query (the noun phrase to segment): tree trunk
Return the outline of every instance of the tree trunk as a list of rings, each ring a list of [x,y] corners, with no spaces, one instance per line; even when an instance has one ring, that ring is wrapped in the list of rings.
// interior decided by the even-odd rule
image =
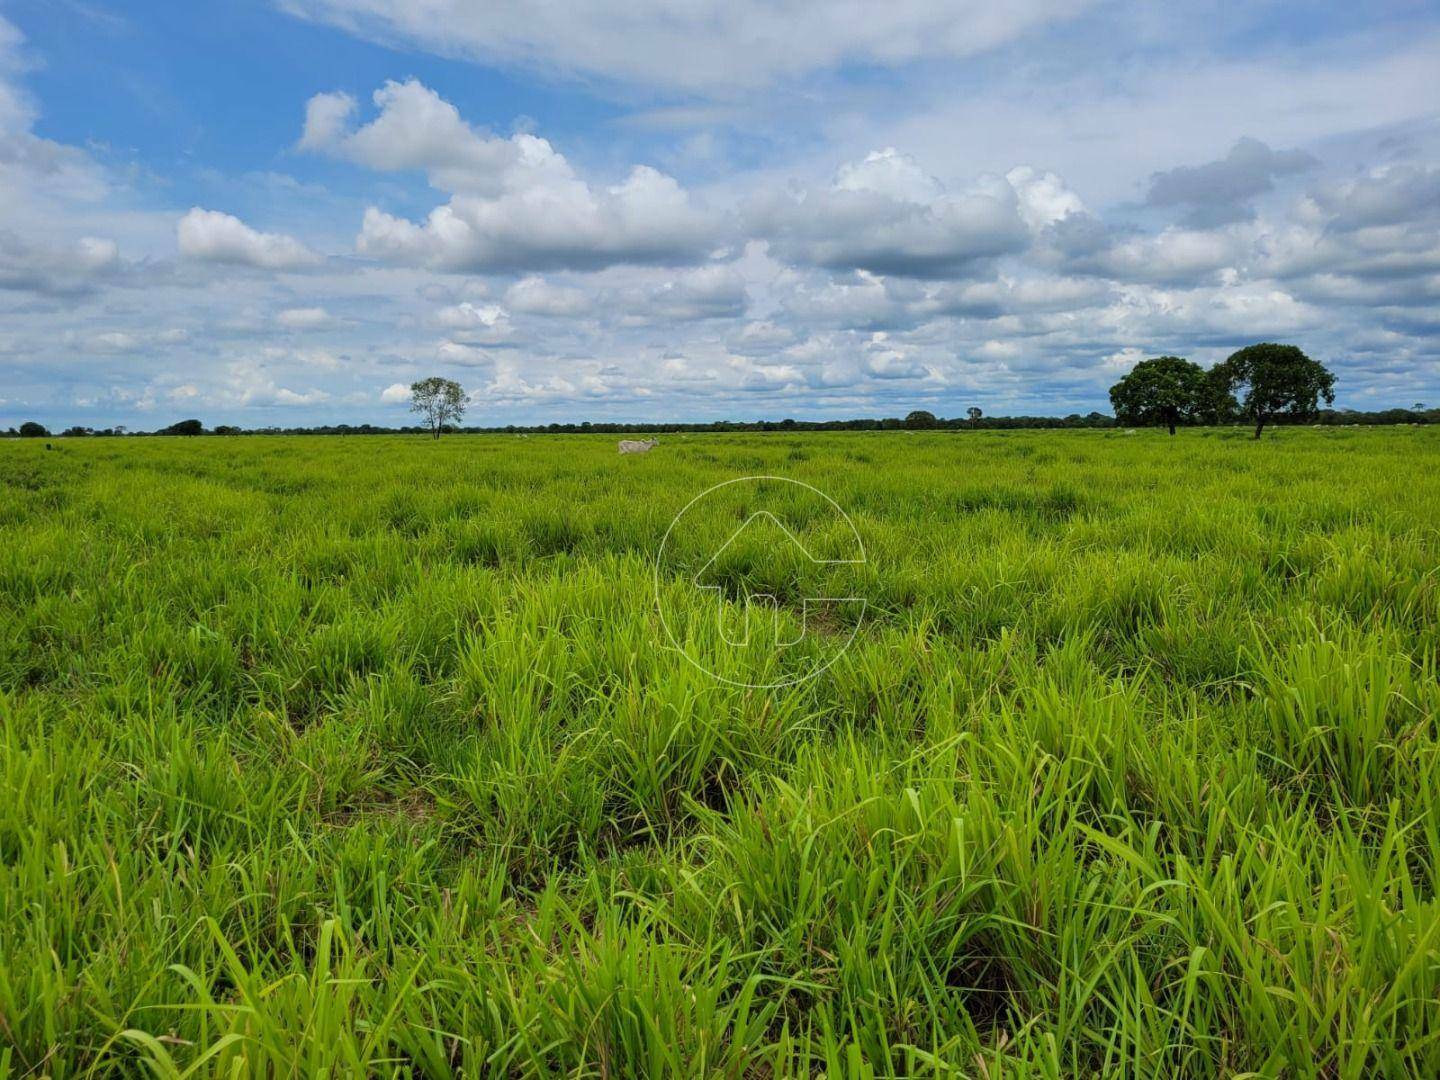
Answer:
[[[1257,418],[1257,425],[1255,431],[1254,438],[1257,440],[1261,438],[1262,432],[1265,425],[1265,418],[1261,416]]]
[[[1170,437],[1176,435],[1176,425],[1173,420],[1168,422],[1168,428]]]

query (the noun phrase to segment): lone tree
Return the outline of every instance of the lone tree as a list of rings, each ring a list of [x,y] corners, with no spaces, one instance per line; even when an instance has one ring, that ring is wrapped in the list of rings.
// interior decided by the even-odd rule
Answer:
[[[180,421],[161,430],[158,434],[180,436],[197,436],[204,433],[204,427],[200,420],[191,418]]]
[[[1296,346],[1261,342],[1239,350],[1216,368],[1231,394],[1243,393],[1240,403],[1241,414],[1255,423],[1255,438],[1259,439],[1266,424],[1281,417],[1299,420],[1314,416],[1321,398],[1328,405],[1334,402],[1334,376],[1326,367],[1310,358]]]
[[[19,436],[28,438],[43,437],[49,437],[51,432],[38,422],[30,421],[23,422],[19,429]]]
[[[1141,361],[1108,392],[1119,423],[1141,425],[1164,424],[1174,436],[1177,424],[1192,422],[1198,418],[1206,375],[1199,366],[1181,357],[1166,356]]]
[[[978,407],[971,406],[967,410],[967,415],[971,424],[977,423],[983,416],[982,410]]]
[[[906,415],[904,423],[907,429],[931,429],[937,427],[937,419],[933,413],[925,410],[914,410]]]
[[[457,382],[439,377],[431,377],[411,384],[411,411],[423,414],[435,440],[439,439],[444,426],[463,417],[466,405],[463,389]]]

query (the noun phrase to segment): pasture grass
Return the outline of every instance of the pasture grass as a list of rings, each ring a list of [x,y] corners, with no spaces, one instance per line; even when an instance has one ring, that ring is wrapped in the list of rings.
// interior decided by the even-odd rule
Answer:
[[[138,439],[0,443],[0,1075],[771,1076],[1440,1076],[1440,785],[1435,718],[1440,708],[1440,432],[1285,428],[1257,444],[1240,431],[670,436],[650,455],[620,458],[608,437]],[[669,647],[654,608],[653,558],[672,516],[712,483],[761,472],[814,483],[848,512],[865,542],[869,616],[851,649],[816,681],[764,691],[714,681]],[[764,650],[725,654],[736,682],[765,682]]]

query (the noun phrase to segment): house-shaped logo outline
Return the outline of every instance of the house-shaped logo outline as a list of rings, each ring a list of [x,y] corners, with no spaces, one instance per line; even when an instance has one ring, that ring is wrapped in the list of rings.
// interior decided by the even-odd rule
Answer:
[[[680,521],[698,504],[716,492],[734,485],[761,482],[792,485],[804,489],[828,503],[853,535],[859,558],[845,560],[813,560],[860,564],[868,563],[864,543],[852,520],[833,498],[808,483],[788,477],[766,474],[739,477],[720,482],[694,496],[672,519],[663,536],[653,564],[654,597],[661,626],[671,646],[690,664],[720,682],[752,689],[774,689],[797,684],[816,677],[828,669],[853,643],[858,635],[862,620],[857,618],[852,624],[849,633],[839,647],[831,649],[825,660],[804,673],[766,682],[749,682],[733,679],[704,665],[683,646],[667,618],[662,592],[664,557],[672,535]],[[842,602],[846,600],[857,601],[862,605],[861,614],[869,607],[865,598],[837,598]],[[801,544],[808,558],[814,558]],[[743,531],[743,525],[730,538]]]
[[[734,647],[745,647],[749,644],[750,612],[761,600],[770,609],[776,625],[775,644],[777,648],[795,645],[804,638],[807,632],[812,605],[858,603],[862,618],[866,603],[865,598],[853,596],[831,597],[807,597],[802,599],[799,635],[790,640],[781,640],[778,632],[779,620],[779,605],[776,597],[767,593],[745,594],[744,640],[734,641],[727,633],[723,592],[721,585],[706,585],[701,582],[728,548],[760,520],[764,519],[779,529],[793,546],[800,551],[810,563],[818,565],[858,565],[866,562],[862,548],[859,558],[823,559],[816,557],[790,528],[768,510],[760,510],[750,515],[713,554],[692,578],[692,584],[698,589],[715,593],[718,629],[723,641]]]

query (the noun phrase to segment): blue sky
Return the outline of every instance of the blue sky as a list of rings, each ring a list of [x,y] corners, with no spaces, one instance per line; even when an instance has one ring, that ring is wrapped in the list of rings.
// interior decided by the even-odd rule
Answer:
[[[1440,12],[1432,5],[1156,5],[1030,0],[999,6],[952,0],[635,3],[360,0],[112,4],[96,0],[0,0],[0,424],[159,426],[184,416],[245,425],[405,421],[403,386],[430,373],[455,377],[469,390],[474,423],[894,415],[922,406],[943,414],[1104,410],[1108,386],[1140,358],[1174,352],[1207,364],[1254,340],[1292,340],[1337,370],[1339,404],[1365,408],[1440,399]]]

